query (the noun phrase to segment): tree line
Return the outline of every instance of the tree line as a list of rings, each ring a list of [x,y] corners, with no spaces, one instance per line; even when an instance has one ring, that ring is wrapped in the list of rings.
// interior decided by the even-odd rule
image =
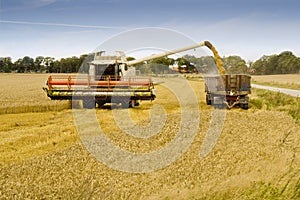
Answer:
[[[89,55],[81,55],[80,57],[72,56],[74,57],[62,58],[58,60],[57,60],[53,57],[47,57],[39,56],[35,58],[32,58],[28,56],[19,59],[14,62],[11,61],[13,60],[9,57],[1,57],[0,60],[0,72],[8,73],[12,72],[21,73],[29,73],[33,72],[40,73],[69,73],[76,72],[80,69],[81,65],[85,61],[88,56]]]
[[[289,74],[300,73],[300,58],[295,56],[292,52],[288,51],[284,51],[278,55],[274,54],[274,55],[267,56],[263,56],[258,60],[253,63],[252,63],[251,67],[254,71],[255,74],[263,75],[264,74]]]
[[[13,63],[11,57],[0,57],[0,72],[8,73],[12,72],[21,73],[28,73],[32,72],[41,73],[65,73],[88,72],[88,65],[87,63],[93,60],[94,54],[83,54],[78,57],[76,56],[58,59],[51,57],[38,56],[34,58],[27,56],[20,58]],[[278,55],[274,54],[275,55],[263,56],[254,62],[247,62],[239,56],[230,56],[222,58],[227,73],[232,74],[255,74],[259,75],[266,74],[287,74],[300,73],[300,58],[295,56],[291,51],[284,51]],[[135,68],[143,74],[156,74],[177,72],[184,73],[216,73],[218,68],[215,67],[215,62],[213,56],[208,56],[196,57],[192,55],[186,55],[181,58],[173,59],[174,58],[163,57],[154,59],[145,64],[137,64]],[[135,58],[129,57],[128,60],[131,60]]]

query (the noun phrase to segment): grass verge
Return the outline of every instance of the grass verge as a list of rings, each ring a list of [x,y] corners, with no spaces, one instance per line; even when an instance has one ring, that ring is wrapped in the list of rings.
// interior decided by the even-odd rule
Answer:
[[[271,110],[287,112],[290,115],[298,122],[300,121],[300,98],[298,97],[294,97],[279,92],[275,92],[261,89],[253,88],[252,89],[252,94],[253,98],[250,98],[250,103],[252,107],[259,109]]]

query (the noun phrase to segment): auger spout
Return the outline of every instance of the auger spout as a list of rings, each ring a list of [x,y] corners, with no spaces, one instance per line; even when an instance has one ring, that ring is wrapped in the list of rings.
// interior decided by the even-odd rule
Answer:
[[[208,41],[204,41],[199,43],[185,47],[169,51],[164,52],[159,54],[156,54],[142,58],[135,60],[129,61],[128,60],[127,65],[131,66],[135,64],[141,63],[145,61],[147,61],[158,58],[167,56],[178,53],[193,49],[195,49],[204,46],[208,47],[213,53],[218,70],[220,75],[226,74],[226,70],[225,69],[221,58],[218,53],[218,52],[214,46]]]

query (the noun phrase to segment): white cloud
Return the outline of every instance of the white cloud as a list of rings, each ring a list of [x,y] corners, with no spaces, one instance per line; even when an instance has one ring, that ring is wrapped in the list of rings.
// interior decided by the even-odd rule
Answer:
[[[48,26],[66,27],[83,28],[88,28],[105,29],[123,29],[126,27],[116,26],[109,26],[93,25],[89,25],[75,24],[57,23],[41,22],[23,21],[5,20],[0,20],[0,23],[15,24],[31,25]]]

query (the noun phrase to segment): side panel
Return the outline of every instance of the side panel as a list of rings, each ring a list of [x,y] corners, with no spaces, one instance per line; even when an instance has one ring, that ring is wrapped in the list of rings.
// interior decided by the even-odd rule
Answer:
[[[233,93],[238,94],[242,93],[243,94],[250,94],[251,90],[251,77],[247,75],[243,75],[229,74],[231,75],[211,76],[204,77],[205,80],[206,90],[204,91],[212,93],[219,92],[226,92],[226,94]]]

